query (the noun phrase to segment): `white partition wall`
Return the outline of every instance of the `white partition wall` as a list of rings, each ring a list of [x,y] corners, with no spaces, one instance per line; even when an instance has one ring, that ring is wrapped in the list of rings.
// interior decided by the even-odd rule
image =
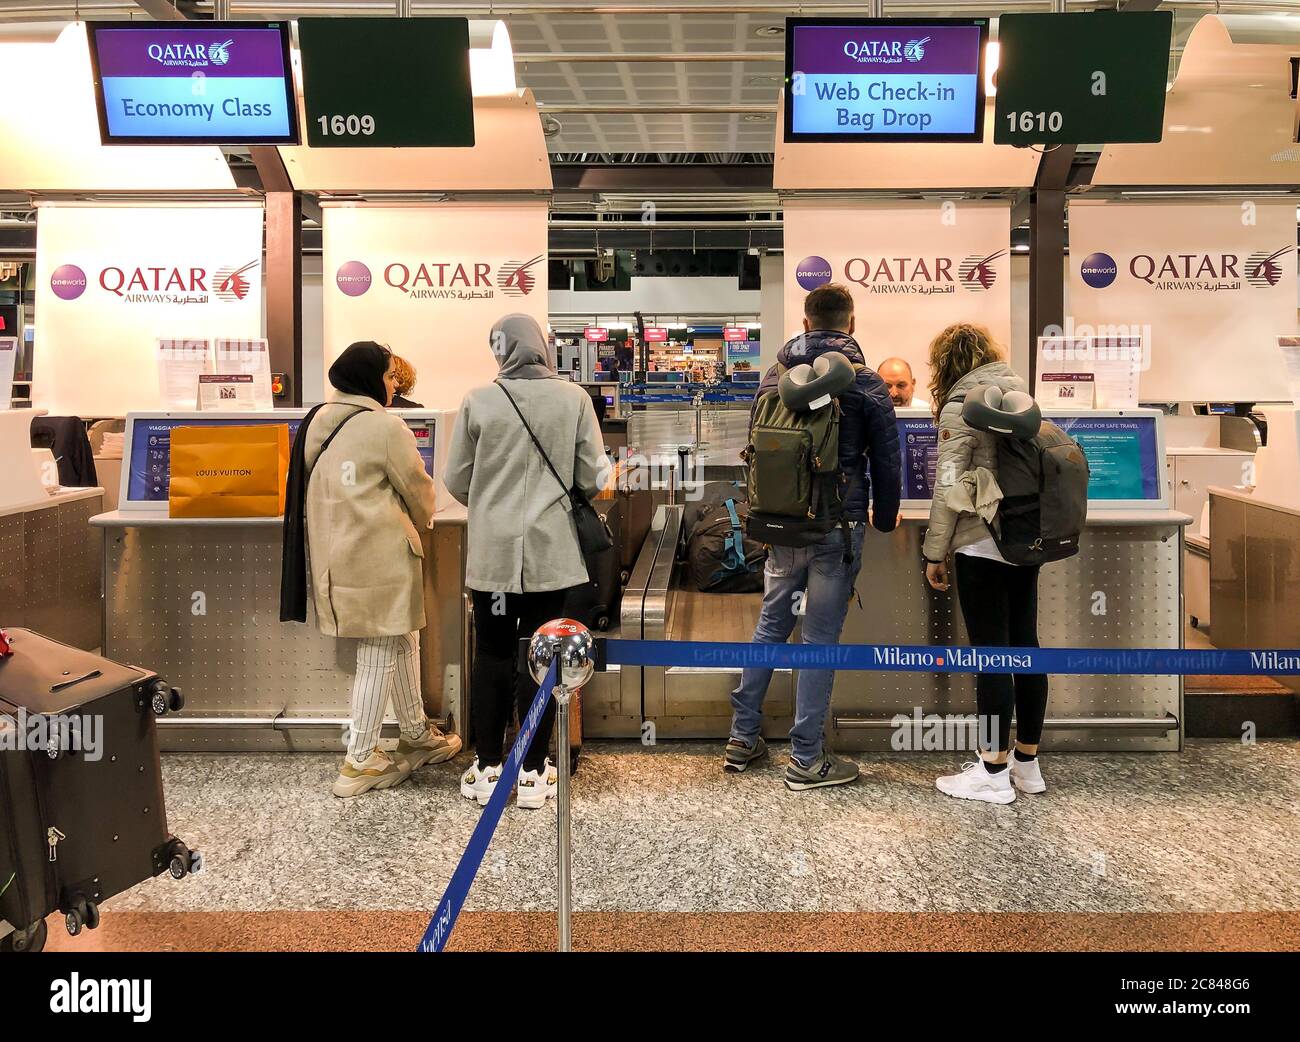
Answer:
[[[35,403],[58,415],[113,416],[161,406],[155,350],[157,338],[261,337],[262,333],[262,258],[263,208],[261,203],[208,203],[200,205],[103,205],[41,204],[37,222],[37,309],[40,325],[33,388]]]
[[[1276,337],[1297,332],[1296,210],[1292,199],[1162,201],[1073,200],[1070,204],[1069,310],[1075,334],[1142,334],[1146,353],[1139,394],[1145,401],[1262,401],[1287,399],[1288,385]]]
[[[411,396],[428,408],[455,409],[468,389],[494,379],[498,367],[488,345],[492,323],[505,314],[518,311],[533,316],[545,331],[548,312],[547,247],[547,202],[542,198],[517,202],[475,203],[325,205],[323,209],[323,302],[325,367],[355,340],[375,340],[387,344],[416,367],[419,381]]]
[[[922,388],[928,382],[927,349],[932,338],[951,322],[968,321],[987,326],[1001,344],[1011,346],[1010,203],[998,201],[938,201],[922,203],[840,199],[823,201],[791,198],[785,204],[784,336],[791,336],[801,328],[804,296],[816,286],[831,282],[847,284],[855,299],[856,337],[871,367],[890,355],[908,359]]]

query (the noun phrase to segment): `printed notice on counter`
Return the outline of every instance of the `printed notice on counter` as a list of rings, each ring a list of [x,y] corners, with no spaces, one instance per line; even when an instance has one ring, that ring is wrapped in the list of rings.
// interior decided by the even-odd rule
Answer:
[[[215,342],[216,369],[223,373],[244,373],[252,376],[252,392],[256,410],[268,410],[274,407],[271,383],[271,371],[269,359],[269,345],[267,339],[234,339],[218,338]]]
[[[254,379],[251,374],[243,373],[223,374],[201,374],[198,378],[199,399],[198,404],[199,411],[251,411],[257,409],[253,391]]]
[[[159,383],[159,392],[163,408],[169,410],[190,410],[195,408],[199,375],[212,372],[209,340],[205,339],[161,339],[157,339],[157,352]]]
[[[0,397],[0,410],[6,410],[11,408],[13,392],[13,380],[15,372],[18,342],[16,338],[0,338]]]
[[[1039,391],[1036,397],[1041,407],[1059,406],[1090,409],[1094,407],[1095,397],[1095,374],[1091,372],[1075,372],[1073,373],[1046,373],[1041,375],[1039,381]]]
[[[1039,337],[1038,342],[1038,382],[1035,395],[1041,401],[1053,393],[1045,381],[1046,376],[1064,374],[1091,374],[1094,388],[1092,407],[1104,410],[1134,408],[1138,406],[1140,374],[1144,366],[1144,346],[1141,336],[1112,336],[1108,337]]]
[[[1300,337],[1294,336],[1279,336],[1277,340],[1285,364],[1292,402],[1300,410]],[[0,365],[0,378],[3,378],[3,369]]]
[[[938,455],[938,430],[931,419],[896,419],[902,462],[902,499],[907,500],[928,500],[932,498],[935,483]]]

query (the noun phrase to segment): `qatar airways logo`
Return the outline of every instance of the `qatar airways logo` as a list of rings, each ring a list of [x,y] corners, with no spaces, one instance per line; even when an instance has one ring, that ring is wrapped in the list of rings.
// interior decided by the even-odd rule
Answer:
[[[1126,266],[1127,274],[1160,292],[1186,292],[1207,293],[1238,292],[1247,286],[1257,289],[1272,289],[1281,283],[1287,263],[1294,264],[1294,246],[1288,244],[1277,249],[1255,251],[1243,259],[1239,254],[1198,252],[1153,254],[1140,253],[1132,256]],[[1115,283],[1120,267],[1109,254],[1099,252],[1088,255],[1080,265],[1080,275],[1085,284],[1097,290]]]
[[[968,255],[960,261],[948,256],[879,256],[850,258],[844,265],[844,278],[873,294],[920,295],[953,294],[960,288],[975,293],[982,293],[992,288],[999,278],[997,262],[1008,254],[1005,248],[990,252]]]
[[[230,39],[216,43],[172,42],[164,44],[156,43],[151,44],[145,49],[149,58],[161,65],[170,67],[201,68],[212,66],[222,67],[229,63],[231,56],[230,52],[234,41]]]
[[[486,262],[426,261],[417,263],[391,262],[383,268],[383,284],[404,294],[411,299],[468,301],[476,299],[493,299],[499,293],[505,296],[520,297],[529,295],[535,288],[539,277],[536,268],[546,257],[543,253],[530,259],[521,261],[507,261],[499,265],[494,276],[492,263]],[[340,282],[340,288],[346,293],[350,292]],[[348,295],[360,295],[361,290]]]
[[[849,40],[844,43],[843,52],[849,59],[860,64],[901,64],[905,61],[915,63],[922,61],[925,55],[925,45],[930,41],[930,37],[910,40],[905,44],[897,40]]]
[[[207,267],[167,265],[123,267],[112,265],[102,267],[92,281],[77,264],[58,265],[51,274],[50,289],[60,300],[71,301],[80,298],[92,282],[125,303],[150,303],[176,305],[205,304],[216,301],[236,304],[248,299],[253,290],[260,260],[255,258],[243,264],[226,266],[210,271]]]

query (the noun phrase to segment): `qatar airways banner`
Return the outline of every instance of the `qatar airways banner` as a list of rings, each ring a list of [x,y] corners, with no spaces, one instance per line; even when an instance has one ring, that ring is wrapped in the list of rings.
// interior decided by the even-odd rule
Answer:
[[[547,206],[543,201],[526,203],[329,206],[323,207],[323,316],[325,369],[352,342],[371,339],[385,344],[417,368],[418,385],[406,396],[431,409],[455,409],[468,389],[495,379],[498,367],[489,345],[491,327],[502,315],[518,312],[534,316],[545,334],[548,314],[547,247]]]
[[[262,205],[241,203],[194,206],[90,206],[51,203],[38,207],[36,293],[39,344],[34,357],[34,394],[37,404],[54,412],[88,416],[120,416],[129,411],[162,408],[156,354],[158,338],[257,338],[262,336]]]
[[[910,362],[922,397],[929,379],[928,350],[932,338],[952,322],[965,321],[986,326],[1009,353],[1011,336],[1010,203],[980,201],[915,203],[790,200],[784,208],[785,260],[784,309],[787,338],[802,330],[803,300],[811,290],[831,282],[848,286],[855,300],[856,336],[872,369],[887,357],[898,356]]]
[[[1078,200],[1069,205],[1070,243],[1068,317],[1064,336],[1141,336],[1146,356],[1141,360],[1139,394],[1143,401],[1275,401],[1289,399],[1286,373],[1276,337],[1297,333],[1297,269],[1295,204],[1293,200],[1120,201]]]

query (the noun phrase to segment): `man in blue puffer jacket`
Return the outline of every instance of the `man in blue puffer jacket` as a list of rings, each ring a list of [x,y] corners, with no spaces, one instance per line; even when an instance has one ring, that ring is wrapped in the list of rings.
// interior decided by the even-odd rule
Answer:
[[[886,385],[872,369],[862,369],[854,387],[841,396],[840,465],[849,482],[842,515],[849,523],[852,561],[845,561],[843,533],[838,527],[819,543],[805,548],[771,546],[765,569],[764,604],[752,639],[756,643],[785,643],[801,615],[803,643],[837,644],[862,561],[862,546],[868,517],[880,532],[890,532],[896,527],[901,491],[901,462],[894,410]],[[824,749],[823,732],[834,679],[833,670],[799,670],[791,755],[784,782],[793,791],[850,783],[858,777],[858,766],[829,755]],[[829,284],[813,290],[804,301],[804,333],[785,344],[778,353],[778,363],[787,368],[810,362],[827,351],[839,351],[856,365],[865,366],[864,355],[852,335],[855,326],[852,295],[843,285]],[[723,768],[738,773],[767,752],[761,733],[762,709],[772,669],[744,669],[740,685],[732,694],[733,720]],[[764,375],[758,394],[775,390],[779,379],[776,365]]]

